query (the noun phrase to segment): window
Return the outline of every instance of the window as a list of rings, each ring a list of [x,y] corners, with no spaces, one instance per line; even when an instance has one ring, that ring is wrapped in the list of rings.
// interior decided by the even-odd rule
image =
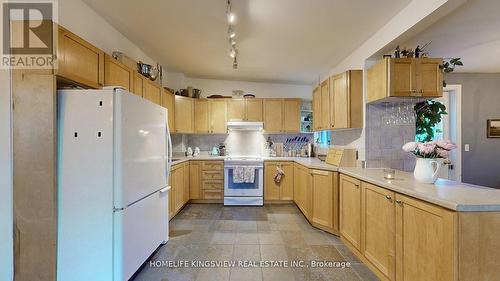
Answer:
[[[435,124],[432,128],[433,134],[432,141],[443,140],[444,138],[444,117],[443,119],[442,117],[441,122]],[[423,133],[421,134],[416,134],[415,137],[415,141],[420,142],[425,142],[426,138],[427,140],[427,133]],[[443,104],[445,104],[443,102],[439,101],[437,101]]]
[[[322,146],[326,147],[331,144],[331,131],[321,131],[319,132],[315,132],[314,134],[314,138],[316,142]]]

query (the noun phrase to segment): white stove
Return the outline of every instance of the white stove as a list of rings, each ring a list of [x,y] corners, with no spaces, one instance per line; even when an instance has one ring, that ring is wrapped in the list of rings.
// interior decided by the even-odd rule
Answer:
[[[225,175],[224,179],[224,205],[244,205],[263,206],[263,173],[264,163],[263,158],[256,156],[230,156],[224,160],[224,171]],[[246,168],[248,167],[253,168],[255,174],[253,182],[247,183],[235,183],[233,179],[233,173],[236,168]]]

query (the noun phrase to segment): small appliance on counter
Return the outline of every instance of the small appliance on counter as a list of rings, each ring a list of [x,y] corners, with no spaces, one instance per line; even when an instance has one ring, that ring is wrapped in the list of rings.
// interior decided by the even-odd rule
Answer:
[[[213,156],[219,156],[220,152],[218,147],[216,146],[214,146],[211,151],[210,155]]]

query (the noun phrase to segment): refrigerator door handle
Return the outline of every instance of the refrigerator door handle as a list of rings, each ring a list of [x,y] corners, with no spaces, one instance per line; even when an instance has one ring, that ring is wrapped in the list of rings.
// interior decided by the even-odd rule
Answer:
[[[171,189],[171,186],[168,186],[164,188],[159,191],[160,193],[164,193]]]
[[[170,171],[171,167],[172,157],[172,142],[171,138],[170,133],[168,122],[168,114],[167,117],[167,125],[166,123],[167,134],[168,142],[167,140],[168,145],[167,165],[167,176],[166,183],[169,184]]]

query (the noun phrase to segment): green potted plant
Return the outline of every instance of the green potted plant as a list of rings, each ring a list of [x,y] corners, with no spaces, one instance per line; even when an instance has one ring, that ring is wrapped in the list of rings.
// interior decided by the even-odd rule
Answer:
[[[444,59],[443,62],[439,67],[442,71],[444,73],[450,73],[454,71],[456,66],[463,66],[463,63],[461,62],[461,58],[447,58],[449,59]],[[443,78],[443,87],[446,87],[446,82]]]

